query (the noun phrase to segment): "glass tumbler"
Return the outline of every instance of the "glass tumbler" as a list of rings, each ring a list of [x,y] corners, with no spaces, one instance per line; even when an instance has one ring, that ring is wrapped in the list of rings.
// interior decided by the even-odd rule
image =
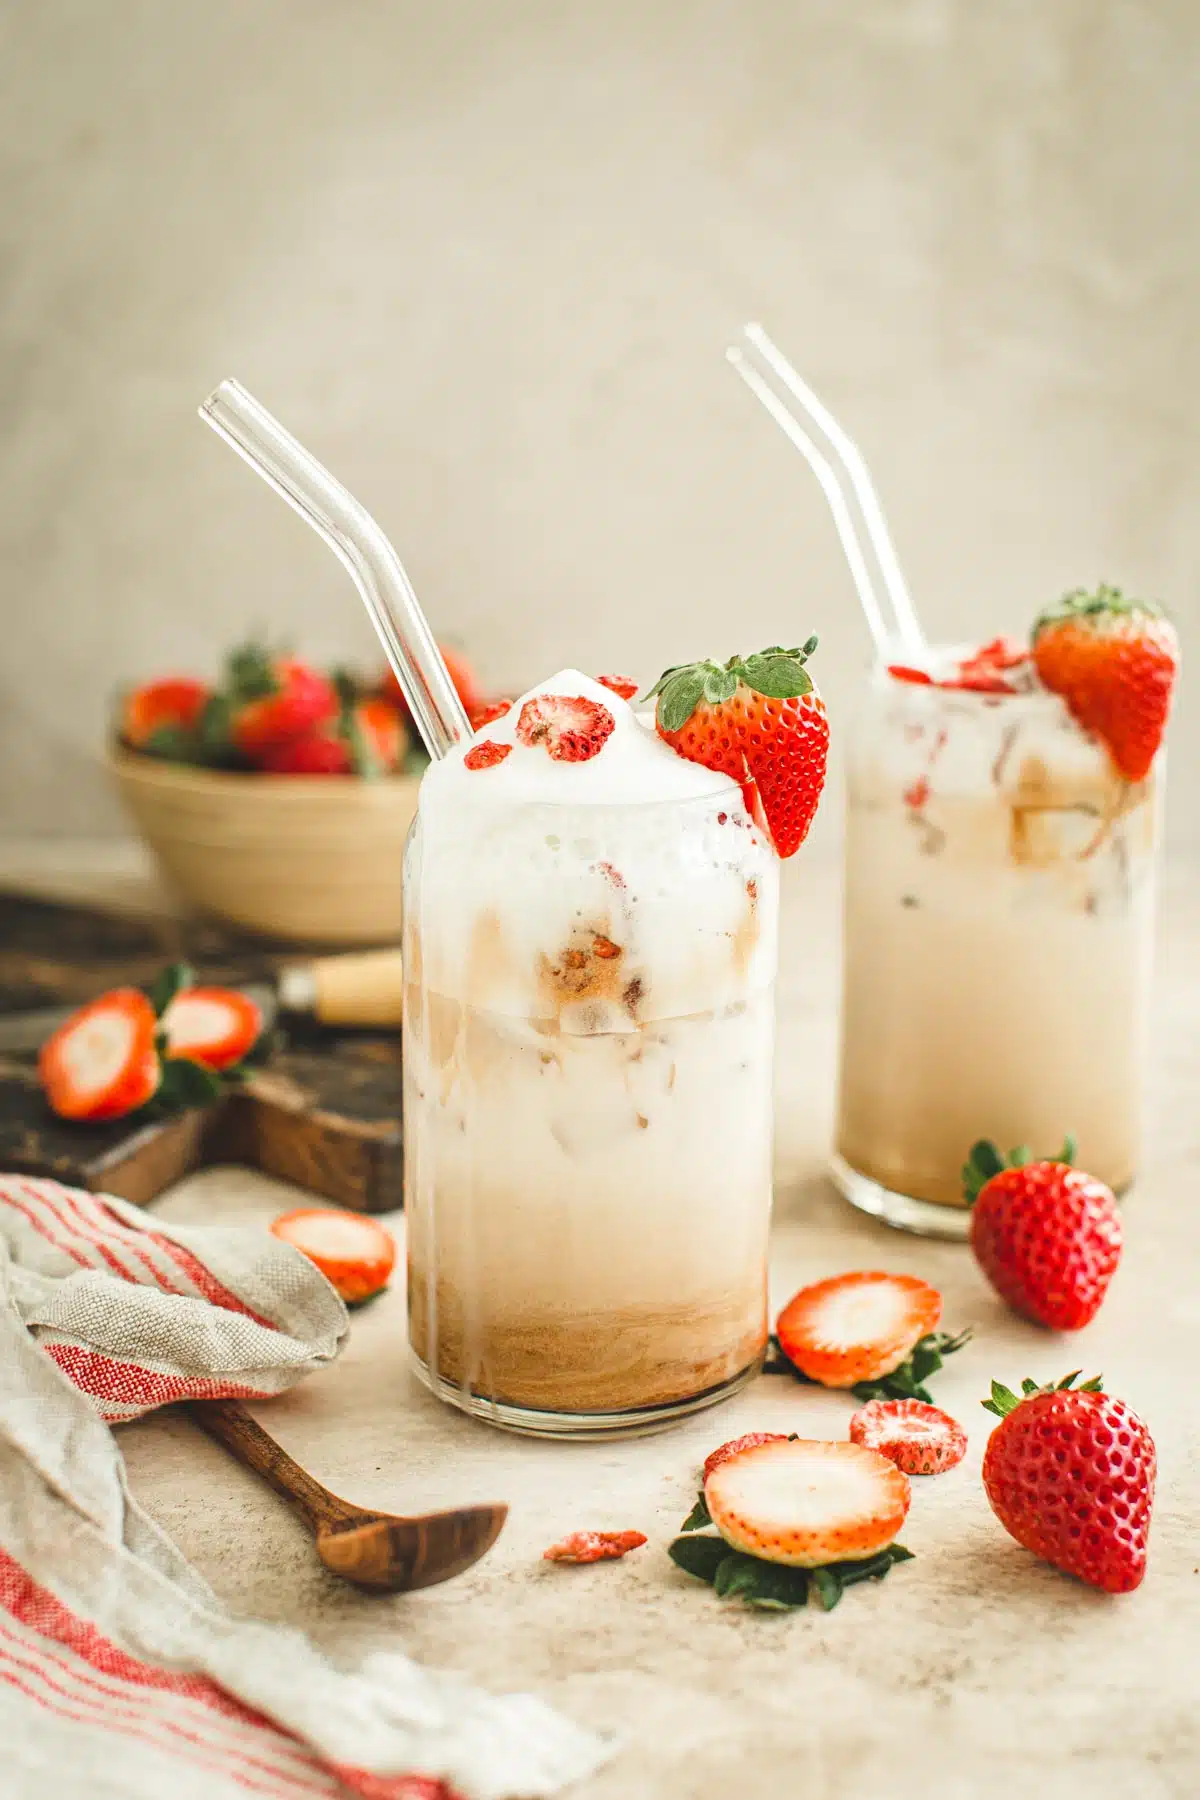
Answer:
[[[650,804],[510,803],[499,809],[426,780],[405,864],[404,1115],[410,1345],[420,1378],[446,1401],[499,1426],[555,1437],[614,1435],[655,1428],[722,1399],[758,1372],[766,1342],[766,1255],[772,1179],[772,1084],[779,864],[728,780],[714,775],[712,793]]]
[[[938,1236],[963,1237],[968,1227],[960,1173],[971,1145],[980,1138],[1053,1156],[1069,1132],[1078,1140],[1078,1162],[1118,1191],[1130,1184],[1136,1165],[1154,919],[1161,759],[1146,781],[1132,785],[1117,773],[1104,745],[1084,732],[1053,693],[984,694],[898,681],[881,669],[871,679],[849,745],[844,914],[844,980],[835,1180],[853,1204],[898,1226]]]

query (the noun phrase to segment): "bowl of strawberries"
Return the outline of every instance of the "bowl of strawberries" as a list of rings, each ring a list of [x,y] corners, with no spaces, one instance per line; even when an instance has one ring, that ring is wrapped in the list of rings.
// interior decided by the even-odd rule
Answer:
[[[108,759],[120,795],[172,887],[193,907],[273,938],[331,945],[383,943],[399,939],[403,845],[416,809],[419,781],[428,760],[393,674],[367,681],[345,669],[325,671],[295,656],[249,642],[228,655],[217,686],[179,675],[128,690],[119,702]],[[467,713],[477,715],[486,704],[472,672],[460,653],[442,648]]]

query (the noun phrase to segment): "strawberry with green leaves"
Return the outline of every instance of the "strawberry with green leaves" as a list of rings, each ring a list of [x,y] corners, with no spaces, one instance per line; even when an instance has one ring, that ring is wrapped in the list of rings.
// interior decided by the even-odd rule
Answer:
[[[1078,1330],[1092,1321],[1101,1306],[1119,1262],[1124,1238],[1121,1217],[1114,1195],[1105,1184],[1072,1165],[1075,1144],[1068,1138],[1058,1159],[1034,1161],[1024,1146],[1003,1157],[993,1143],[983,1139],[973,1146],[963,1171],[965,1197],[971,1206],[970,1243],[982,1271],[1006,1303],[1029,1320],[1055,1330]]]
[[[274,655],[261,644],[249,643],[234,651],[227,661],[227,689],[209,704],[203,724],[204,737],[215,753],[230,747],[239,755],[256,765],[280,746],[302,737],[339,715],[339,696],[333,681],[298,658]]]
[[[1078,1370],[1054,1386],[1040,1387],[1030,1379],[1023,1383],[1021,1397],[993,1380],[990,1399],[982,1404],[1002,1421],[989,1438],[981,1475],[990,1505],[1003,1526],[1023,1547],[1050,1564],[1106,1592],[1123,1593],[1139,1587],[1145,1572],[1148,1534],[1156,1479],[1156,1450],[1147,1426],[1124,1402],[1105,1393],[1100,1376],[1075,1387]]]
[[[793,855],[811,827],[824,783],[830,733],[824,703],[805,665],[818,643],[813,636],[802,647],[788,650],[777,645],[748,658],[731,657],[725,665],[701,662],[668,669],[650,692],[657,699],[656,724],[660,736],[682,757],[730,776],[741,786],[748,812],[764,827],[781,858]]]
[[[1044,686],[1061,695],[1079,724],[1105,741],[1119,774],[1132,783],[1145,780],[1163,738],[1179,668],[1179,646],[1174,627],[1153,604],[1124,596],[1118,589],[1101,584],[1094,594],[1076,590],[1042,613],[1033,628],[1032,647],[1036,670]]]

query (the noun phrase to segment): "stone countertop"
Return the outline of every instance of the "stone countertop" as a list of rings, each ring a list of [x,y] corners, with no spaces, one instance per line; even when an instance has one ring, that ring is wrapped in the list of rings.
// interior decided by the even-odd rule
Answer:
[[[837,901],[835,871],[803,861],[787,872],[778,1066],[778,1184],[770,1285],[776,1307],[804,1282],[841,1269],[876,1265],[920,1274],[944,1291],[946,1325],[974,1324],[977,1338],[936,1377],[936,1397],[972,1434],[967,1461],[941,1479],[917,1483],[904,1541],[917,1555],[882,1583],[853,1589],[833,1614],[756,1615],[721,1603],[666,1560],[665,1547],[693,1501],[698,1463],[716,1442],[758,1427],[841,1437],[851,1406],[840,1396],[765,1377],[717,1410],[653,1438],[592,1445],[543,1444],[496,1432],[437,1403],[407,1369],[401,1285],[354,1317],[349,1347],[336,1367],[259,1411],[271,1430],[320,1479],[359,1502],[401,1512],[481,1499],[507,1499],[511,1518],[494,1551],[457,1581],[410,1597],[365,1598],[324,1574],[289,1509],[175,1412],[121,1430],[133,1490],[234,1610],[300,1626],[338,1660],[389,1644],[498,1688],[530,1687],[625,1744],[616,1760],[573,1793],[580,1800],[778,1800],[795,1792],[817,1800],[1007,1800],[1023,1778],[1058,1800],[1191,1800],[1200,1777],[1196,1666],[1200,1648],[1200,1409],[1191,1365],[1200,1336],[1200,1213],[1191,1210],[1200,1131],[1194,1097],[1200,1033],[1200,941],[1192,897],[1197,871],[1183,863],[1170,873],[1164,907],[1147,1155],[1128,1209],[1130,1241],[1102,1316],[1080,1336],[1062,1340],[1012,1318],[984,1285],[964,1247],[903,1237],[851,1212],[821,1173],[832,1105],[835,1040]],[[1113,1600],[1053,1572],[1013,1543],[990,1514],[978,1475],[990,1421],[979,1405],[991,1379],[1054,1378],[1077,1366],[1098,1372],[1149,1421],[1161,1459],[1148,1576],[1139,1592]],[[0,852],[0,880],[136,903],[147,891],[137,868],[112,853],[72,856],[10,846]],[[167,1219],[266,1219],[298,1201],[296,1191],[241,1169],[222,1167],[183,1182],[157,1206]],[[621,1563],[575,1568],[545,1564],[541,1550],[571,1528],[642,1528],[651,1542]]]

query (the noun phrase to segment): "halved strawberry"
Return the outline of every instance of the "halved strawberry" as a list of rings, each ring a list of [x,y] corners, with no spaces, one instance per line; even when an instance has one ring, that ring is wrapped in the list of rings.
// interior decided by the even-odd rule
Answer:
[[[186,988],[176,994],[162,1016],[160,1029],[166,1033],[169,1056],[199,1063],[212,1071],[220,1071],[242,1061],[252,1048],[262,1031],[263,1022],[260,1008],[245,993],[218,986]]]
[[[805,666],[818,641],[813,636],[800,648],[788,650],[776,646],[749,658],[732,657],[724,666],[705,662],[668,669],[650,693],[657,697],[656,724],[660,736],[682,757],[728,775],[741,785],[747,808],[765,828],[781,858],[794,854],[809,831],[824,784],[830,732],[824,704]]]
[[[710,1474],[726,1460],[746,1449],[762,1443],[786,1441],[786,1433],[759,1433],[746,1434],[719,1446],[707,1456],[703,1468],[703,1478],[706,1482]]]
[[[169,758],[184,753],[209,700],[210,690],[206,684],[188,677],[170,677],[144,685],[126,693],[121,705],[120,736],[130,747]]]
[[[955,1466],[963,1459],[967,1446],[966,1432],[952,1417],[934,1406],[915,1400],[874,1400],[853,1415],[849,1424],[849,1435],[852,1441],[879,1452],[910,1476],[938,1474]]]
[[[97,1120],[119,1117],[138,1108],[153,1096],[159,1085],[160,1067],[154,1043],[157,1025],[154,1009],[141,990],[119,987],[75,1012],[43,1045],[39,1058],[39,1076],[50,1107],[63,1118]]]
[[[396,1260],[396,1242],[375,1219],[338,1210],[301,1208],[279,1216],[269,1226],[272,1233],[306,1255],[328,1279],[348,1306],[362,1304],[386,1287]]]
[[[572,1533],[543,1552],[543,1559],[567,1563],[582,1564],[606,1560],[617,1560],[647,1542],[646,1535],[636,1530],[617,1532],[582,1530]]]
[[[541,694],[525,701],[516,726],[516,735],[521,743],[529,747],[541,744],[553,759],[570,762],[586,761],[598,754],[613,731],[615,723],[613,715],[606,707],[586,697],[557,694]]]
[[[911,1490],[907,1477],[887,1457],[853,1443],[786,1439],[751,1445],[719,1464],[705,1482],[704,1494],[712,1521],[726,1542],[744,1553],[773,1562],[808,1568],[871,1556],[889,1546],[899,1533],[909,1509]]]
[[[918,1342],[937,1327],[942,1311],[942,1297],[935,1288],[915,1277],[870,1270],[834,1276],[801,1289],[781,1312],[775,1329],[783,1354],[809,1378],[829,1387],[845,1388],[889,1374],[905,1360]]]
[[[596,676],[598,684],[610,690],[626,701],[631,701],[637,694],[640,684],[632,678],[614,674]]]

